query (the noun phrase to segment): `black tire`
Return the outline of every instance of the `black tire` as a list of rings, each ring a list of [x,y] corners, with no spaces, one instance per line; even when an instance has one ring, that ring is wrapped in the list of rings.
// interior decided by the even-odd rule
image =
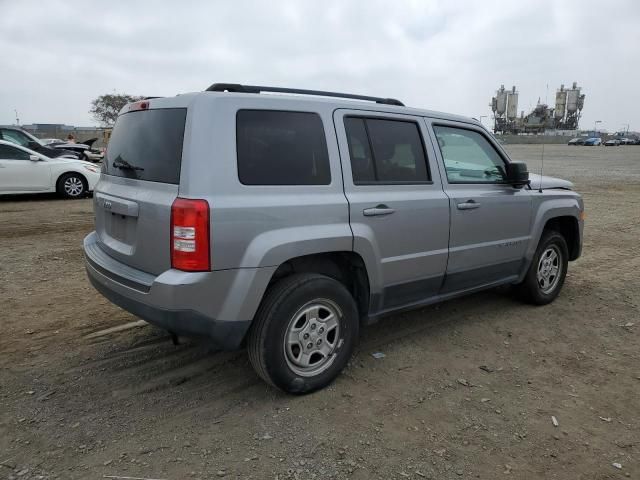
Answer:
[[[64,198],[73,199],[83,198],[87,194],[88,186],[86,179],[81,174],[72,172],[62,175],[57,182],[57,193]]]
[[[522,283],[516,286],[515,290],[518,296],[525,302],[537,305],[545,305],[550,303],[557,297],[563,286],[566,276],[568,264],[568,248],[565,238],[558,232],[552,230],[548,230],[543,233],[528,271]],[[538,272],[541,267],[541,258],[544,254],[549,266],[556,265],[553,261],[549,262],[548,252],[556,252],[559,257],[557,263],[559,270],[556,278],[551,276],[546,289],[544,285],[545,280],[539,281]]]
[[[260,377],[272,385],[286,392],[296,394],[309,393],[324,387],[333,381],[347,364],[357,342],[359,330],[359,319],[356,304],[352,296],[343,284],[329,277],[318,274],[295,274],[279,281],[268,290],[255,317],[248,336],[248,351],[250,362]],[[313,320],[300,313],[305,308],[311,308],[319,303],[335,309],[338,327],[334,327],[332,340],[327,327],[326,339],[327,345],[335,345],[320,368],[325,368],[315,373],[311,371],[305,372],[296,371],[295,359],[290,353],[289,347],[295,352],[296,346],[285,342],[291,324],[294,329],[299,323],[295,319],[305,317],[304,324],[312,327]],[[324,325],[319,312],[315,325]],[[306,327],[299,330],[299,336],[308,335]],[[319,326],[313,338],[323,341],[318,336],[321,332]],[[296,348],[300,354],[304,353],[305,346],[300,345]],[[312,353],[308,358],[313,358],[320,353]]]

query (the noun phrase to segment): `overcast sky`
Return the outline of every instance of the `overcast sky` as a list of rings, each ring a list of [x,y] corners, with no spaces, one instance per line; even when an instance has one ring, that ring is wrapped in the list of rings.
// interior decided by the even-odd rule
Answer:
[[[599,119],[602,127],[614,132],[629,123],[632,130],[640,130],[640,1],[426,1],[242,1],[70,1],[0,0],[0,124],[15,123],[15,108],[22,123],[63,123],[81,126],[97,124],[88,113],[90,101],[101,94],[114,92],[153,96],[169,96],[184,92],[202,90],[215,81],[330,90],[399,98],[408,105],[477,117],[492,114],[488,105],[498,86],[517,86],[520,93],[519,110],[529,111],[540,97],[553,103],[555,89],[577,81],[586,95],[581,127],[588,128]]]

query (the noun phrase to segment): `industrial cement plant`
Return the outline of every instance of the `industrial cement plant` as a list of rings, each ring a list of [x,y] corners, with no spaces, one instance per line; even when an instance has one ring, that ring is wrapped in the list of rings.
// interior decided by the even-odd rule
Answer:
[[[563,84],[556,92],[555,108],[550,107],[539,99],[534,109],[526,115],[523,110],[518,117],[518,99],[519,93],[514,85],[511,90],[506,90],[503,84],[497,91],[490,104],[494,118],[494,134],[540,134],[551,130],[572,132],[578,129],[579,121],[584,104],[585,95],[581,93],[581,87],[577,87],[577,82],[573,82],[572,88],[567,90]]]

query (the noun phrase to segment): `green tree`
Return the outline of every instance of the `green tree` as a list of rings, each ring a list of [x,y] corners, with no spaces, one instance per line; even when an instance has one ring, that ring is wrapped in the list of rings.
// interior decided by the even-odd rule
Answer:
[[[128,103],[142,100],[144,97],[128,95],[129,94],[106,94],[100,96],[92,101],[89,113],[103,126],[111,127],[115,124],[118,114],[122,107]]]

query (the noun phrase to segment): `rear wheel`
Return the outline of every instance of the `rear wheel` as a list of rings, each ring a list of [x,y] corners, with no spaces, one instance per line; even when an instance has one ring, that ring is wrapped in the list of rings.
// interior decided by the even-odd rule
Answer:
[[[567,271],[568,261],[568,248],[565,238],[558,232],[550,230],[544,232],[540,241],[532,262],[523,282],[515,288],[521,298],[529,303],[543,305],[552,302],[558,295],[564,283]]]
[[[71,199],[82,198],[87,192],[88,189],[86,179],[80,174],[72,172],[62,175],[57,182],[57,191],[62,197]]]
[[[317,274],[296,274],[281,280],[269,289],[255,318],[248,339],[249,358],[257,373],[267,382],[287,392],[298,394],[307,393],[324,387],[336,378],[347,363],[352,353],[358,337],[359,324],[357,308],[354,299],[344,285],[332,278]]]

